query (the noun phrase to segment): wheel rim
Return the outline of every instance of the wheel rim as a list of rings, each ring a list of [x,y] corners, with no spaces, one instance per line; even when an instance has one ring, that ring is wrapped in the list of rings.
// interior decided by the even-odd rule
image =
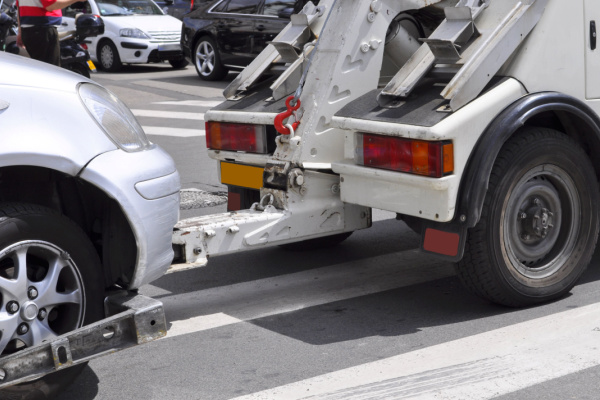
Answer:
[[[40,241],[24,241],[9,246],[0,252],[0,325],[4,328],[0,333],[0,355],[8,355],[23,348],[36,345],[82,326],[85,312],[84,289],[83,282],[76,266],[68,253],[48,242]]]
[[[101,49],[100,56],[100,60],[104,68],[111,68],[113,64],[114,59],[114,55],[112,49],[109,45],[103,45]]]
[[[578,238],[581,224],[581,204],[576,185],[565,170],[546,163],[530,170],[515,185],[506,200],[500,234],[503,245],[502,252],[507,259],[510,273],[520,281],[532,286],[546,286],[563,278],[575,263],[569,263],[569,258],[573,252]]]
[[[210,43],[206,41],[201,41],[198,45],[196,49],[196,58],[195,56],[197,71],[203,76],[209,76],[213,71],[215,67],[215,51],[213,47]]]

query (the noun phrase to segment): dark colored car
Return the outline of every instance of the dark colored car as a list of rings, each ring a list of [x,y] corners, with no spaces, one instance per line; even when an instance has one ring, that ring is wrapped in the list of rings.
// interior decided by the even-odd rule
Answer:
[[[184,16],[181,40],[181,45],[187,59],[195,65],[198,74],[202,80],[219,80],[224,78],[229,70],[240,70],[247,66],[289,22],[291,14],[299,12],[308,0],[215,0],[209,1],[195,0],[195,10]]]

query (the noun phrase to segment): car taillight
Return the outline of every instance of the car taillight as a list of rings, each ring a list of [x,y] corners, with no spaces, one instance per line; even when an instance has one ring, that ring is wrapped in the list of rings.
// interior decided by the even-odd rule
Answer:
[[[191,0],[190,7],[190,12],[194,10],[194,0]]]
[[[238,151],[252,153],[267,154],[267,140],[266,127],[262,125],[244,124],[226,123],[211,121],[207,121],[205,125],[206,129],[206,138],[207,148],[215,150]]]
[[[357,164],[375,168],[404,172],[438,178],[452,174],[454,165],[453,158],[453,144],[449,141],[425,141],[386,136],[358,133],[357,138],[356,160]]]

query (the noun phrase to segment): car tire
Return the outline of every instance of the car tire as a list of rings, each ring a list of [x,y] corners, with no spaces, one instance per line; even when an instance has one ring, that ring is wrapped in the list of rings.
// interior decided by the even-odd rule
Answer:
[[[280,245],[280,247],[286,250],[291,251],[306,251],[330,248],[335,246],[346,240],[354,232],[343,232],[345,233],[336,234],[328,236],[305,240],[299,242],[291,243]]]
[[[571,290],[586,268],[593,254],[598,237],[599,227],[598,202],[600,198],[597,179],[588,156],[576,142],[564,134],[547,128],[525,128],[504,145],[494,164],[480,220],[476,226],[468,232],[464,257],[457,265],[458,276],[464,285],[474,293],[493,302],[512,307],[528,306],[559,298]]]
[[[184,59],[179,59],[181,60],[169,60],[169,64],[175,69],[181,69],[185,68],[188,64],[188,61]]]
[[[99,43],[97,50],[97,57],[99,62],[99,66],[104,70],[110,72],[118,72],[122,67],[122,63],[118,51],[116,47],[110,40],[104,40]]]
[[[221,80],[227,75],[228,71],[222,64],[220,55],[216,44],[212,38],[207,36],[202,36],[196,43],[194,47],[194,62],[197,73],[202,80],[212,81]]]
[[[0,342],[0,357],[52,338],[97,321],[104,317],[103,307],[104,281],[98,254],[84,232],[73,222],[59,213],[41,206],[17,203],[0,203],[0,308],[4,314]],[[0,390],[0,398],[29,400],[50,399],[67,386],[81,373],[86,364],[79,365],[47,375],[41,378]],[[15,290],[15,282],[23,282],[22,289]],[[20,333],[18,329],[27,324],[27,333]],[[15,313],[11,311],[11,307],[19,307]]]

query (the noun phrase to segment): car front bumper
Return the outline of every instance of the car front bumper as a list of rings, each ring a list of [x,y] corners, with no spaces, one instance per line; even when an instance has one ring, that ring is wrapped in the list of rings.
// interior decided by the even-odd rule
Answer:
[[[181,48],[179,41],[173,42],[151,42],[147,40],[143,40],[131,38],[122,38],[118,44],[118,49],[121,61],[125,63],[138,63],[157,62],[169,60],[180,60],[184,59],[184,54]]]
[[[179,218],[179,201],[180,179],[173,160],[166,152],[156,145],[151,149],[139,152],[129,153],[119,150],[103,153],[91,161],[81,173],[81,178],[93,184],[118,201],[130,224],[137,243],[137,257],[134,275],[128,289],[135,289],[162,276],[173,260],[173,252],[171,242],[173,228]]]

